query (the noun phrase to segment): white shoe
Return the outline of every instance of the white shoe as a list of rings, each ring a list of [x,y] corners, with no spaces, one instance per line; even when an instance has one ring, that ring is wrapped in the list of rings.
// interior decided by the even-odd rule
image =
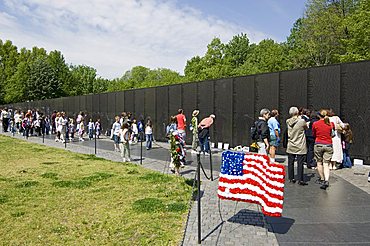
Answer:
[[[207,152],[205,152],[203,153],[207,156],[211,155]]]
[[[123,158],[123,162],[126,162],[126,160],[127,159]]]
[[[191,154],[198,154],[198,152],[194,150],[191,150]]]
[[[131,159],[129,158],[128,157],[127,162],[131,162]]]

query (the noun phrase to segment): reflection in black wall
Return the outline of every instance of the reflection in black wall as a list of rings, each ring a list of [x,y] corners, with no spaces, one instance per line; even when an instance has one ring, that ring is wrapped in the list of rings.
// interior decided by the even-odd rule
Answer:
[[[255,113],[255,86],[254,82],[255,78],[254,76],[250,76],[246,77],[238,77],[234,79],[233,102],[234,106],[233,113],[233,139],[232,146],[243,145],[248,145],[250,140],[249,131],[250,126],[252,125],[256,118]]]
[[[216,118],[214,124],[214,142],[232,143],[233,109],[233,93],[233,79],[224,79],[222,80],[218,80],[214,82],[215,89],[214,93],[215,97],[215,112]]]
[[[165,127],[168,121],[169,113],[168,114],[169,108],[169,98],[168,87],[158,87],[156,90],[156,100],[157,98],[156,107],[156,117],[155,119],[152,115],[151,117],[153,121],[155,124],[154,130],[155,136],[155,138],[159,140],[161,139],[165,139]]]
[[[186,117],[188,127],[191,122],[193,110],[198,108],[197,104],[197,83],[189,83],[187,84],[183,84],[182,87],[182,108],[184,109],[184,113]],[[192,141],[192,135],[189,129],[187,129],[186,140],[186,142],[190,144]],[[199,121],[199,116],[198,119]]]

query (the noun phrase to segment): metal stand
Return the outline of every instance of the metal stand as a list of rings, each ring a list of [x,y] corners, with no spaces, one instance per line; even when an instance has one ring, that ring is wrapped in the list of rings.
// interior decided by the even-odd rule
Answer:
[[[200,151],[198,151],[197,158],[198,163],[197,168],[197,193],[198,211],[198,244],[201,244],[201,200],[200,183]]]
[[[140,145],[141,143],[140,150],[140,165],[142,165],[143,153],[143,132],[140,132]]]
[[[211,177],[211,181],[215,180],[213,178],[213,168],[212,155],[212,151],[210,146],[210,151],[209,155],[210,159],[210,167]]]
[[[95,132],[94,137],[95,135],[94,139],[95,143],[94,149],[94,153],[96,156],[97,152],[97,134],[95,126],[93,128],[94,134]]]
[[[65,149],[67,146],[67,124],[65,127],[65,139],[64,137]]]

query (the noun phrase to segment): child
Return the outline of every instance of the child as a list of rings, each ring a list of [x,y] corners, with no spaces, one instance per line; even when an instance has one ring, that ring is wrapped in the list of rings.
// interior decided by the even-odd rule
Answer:
[[[93,138],[94,124],[92,118],[90,118],[88,125],[89,140],[92,140]]]
[[[349,152],[350,147],[353,142],[353,138],[352,131],[349,124],[348,123],[344,123],[344,125],[342,133],[342,139],[343,157],[343,167],[346,168],[350,168],[352,167],[352,163],[350,159]]]
[[[98,120],[95,122],[95,133],[97,138],[99,138],[101,133],[102,128],[101,127],[100,119],[96,119]]]
[[[124,162],[128,161],[129,163],[131,161],[130,156],[130,149],[129,142],[131,138],[131,132],[129,128],[129,124],[126,123],[125,125],[124,123],[119,131],[119,136],[120,142],[119,146],[121,150],[121,155],[123,159],[123,163]],[[127,159],[126,157],[127,155]]]
[[[11,118],[10,121],[10,129],[13,136],[14,136],[17,130],[16,128],[16,124],[14,118]]]

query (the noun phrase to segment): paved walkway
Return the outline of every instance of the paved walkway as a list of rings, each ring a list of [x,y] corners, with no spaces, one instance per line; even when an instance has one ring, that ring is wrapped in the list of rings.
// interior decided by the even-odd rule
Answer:
[[[345,169],[333,171],[331,176],[329,189],[325,191],[319,189],[319,185],[314,182],[317,176],[313,170],[304,170],[310,185],[303,187],[296,184],[285,183],[283,218],[264,218],[260,212],[257,205],[246,203],[220,200],[217,198],[218,174],[220,163],[220,153],[215,153],[212,157],[214,165],[214,181],[207,180],[202,173],[202,184],[201,188],[202,196],[201,204],[202,212],[202,244],[207,245],[294,245],[349,244],[370,245],[370,185],[367,181],[367,176],[370,170],[370,166],[355,167],[351,169]],[[143,166],[164,173],[170,173],[168,166],[169,162],[168,143],[155,143],[153,149],[149,151],[143,150]],[[184,245],[197,245],[197,204],[195,200],[191,210],[184,241]],[[115,161],[121,161],[120,153],[112,151],[113,145],[110,139],[99,139],[98,143],[97,156]],[[94,141],[86,141],[67,144],[67,150],[88,154],[94,154]],[[187,158],[188,164],[181,172],[184,177],[194,178],[196,167],[196,156],[188,154]],[[140,163],[140,145],[132,145],[132,157],[134,163]],[[51,139],[45,138],[45,144],[52,147],[64,148],[64,144],[55,142]],[[201,161],[209,175],[209,157],[202,155]],[[42,144],[42,138],[30,137],[28,141]],[[285,165],[287,158],[281,156]],[[16,138],[23,138],[17,134]]]

